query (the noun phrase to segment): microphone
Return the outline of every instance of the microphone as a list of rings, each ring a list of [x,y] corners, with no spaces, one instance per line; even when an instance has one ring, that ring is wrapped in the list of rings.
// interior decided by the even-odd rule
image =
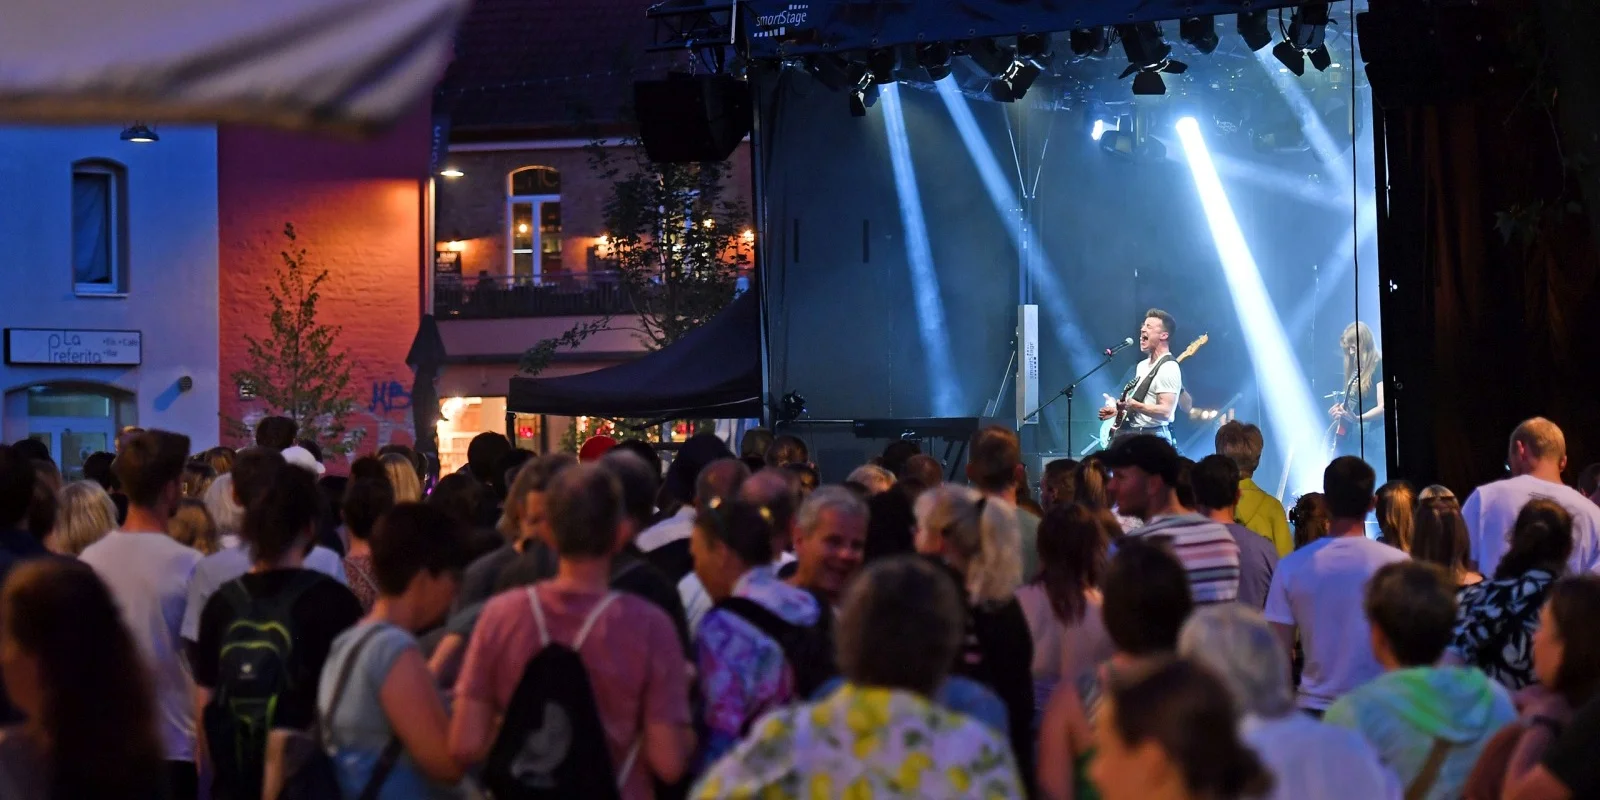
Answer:
[[[1134,339],[1130,337],[1124,339],[1124,341],[1110,348],[1104,349],[1103,354],[1108,358],[1114,356],[1121,351],[1134,344]]]

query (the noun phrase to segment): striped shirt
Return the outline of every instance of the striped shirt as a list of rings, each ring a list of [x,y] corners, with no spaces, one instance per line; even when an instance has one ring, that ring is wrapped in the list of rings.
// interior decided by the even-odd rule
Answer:
[[[1156,518],[1144,526],[1128,533],[1129,537],[1164,537],[1170,540],[1174,552],[1187,571],[1193,599],[1196,605],[1236,601],[1240,580],[1240,556],[1238,544],[1225,526],[1197,514],[1183,514]]]

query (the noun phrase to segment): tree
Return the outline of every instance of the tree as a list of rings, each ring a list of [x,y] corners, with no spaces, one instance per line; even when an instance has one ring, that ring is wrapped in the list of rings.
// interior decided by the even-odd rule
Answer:
[[[520,365],[522,372],[535,375],[546,368],[558,349],[578,347],[589,335],[605,330],[631,330],[649,351],[665,347],[717,314],[732,301],[738,280],[753,251],[753,239],[747,236],[750,214],[745,202],[725,198],[730,163],[667,164],[650,162],[641,143],[634,139],[619,149],[596,142],[587,147],[591,172],[611,183],[610,193],[603,207],[605,234],[601,255],[617,274],[634,314],[578,324],[562,335],[540,342],[525,353]]]
[[[352,366],[346,354],[336,346],[342,328],[320,323],[317,318],[320,290],[330,272],[311,267],[306,249],[299,246],[293,223],[286,223],[283,233],[288,248],[280,253],[283,265],[276,271],[276,289],[270,293],[271,310],[267,316],[269,335],[262,339],[246,334],[248,366],[230,376],[237,385],[250,387],[261,402],[274,412],[290,417],[299,425],[300,437],[318,442],[328,452],[346,455],[358,446],[365,430],[349,430],[345,422],[358,406],[352,394]],[[250,428],[241,420],[229,420],[235,435],[248,436]]]

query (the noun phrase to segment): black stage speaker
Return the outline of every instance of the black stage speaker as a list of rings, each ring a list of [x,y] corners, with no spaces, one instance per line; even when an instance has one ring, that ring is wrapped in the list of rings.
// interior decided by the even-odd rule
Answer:
[[[641,138],[650,159],[655,162],[684,163],[726,160],[750,131],[751,121],[750,89],[746,83],[728,75],[692,75],[674,72],[665,79],[638,81],[634,85],[635,104]]]

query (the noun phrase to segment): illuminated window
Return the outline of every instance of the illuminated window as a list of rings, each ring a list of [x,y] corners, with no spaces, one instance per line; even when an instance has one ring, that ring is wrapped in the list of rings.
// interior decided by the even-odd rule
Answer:
[[[563,269],[562,255],[560,191],[560,174],[556,169],[534,166],[513,171],[509,177],[507,218],[509,222],[508,237],[510,243],[507,273],[514,276],[534,278]]]

